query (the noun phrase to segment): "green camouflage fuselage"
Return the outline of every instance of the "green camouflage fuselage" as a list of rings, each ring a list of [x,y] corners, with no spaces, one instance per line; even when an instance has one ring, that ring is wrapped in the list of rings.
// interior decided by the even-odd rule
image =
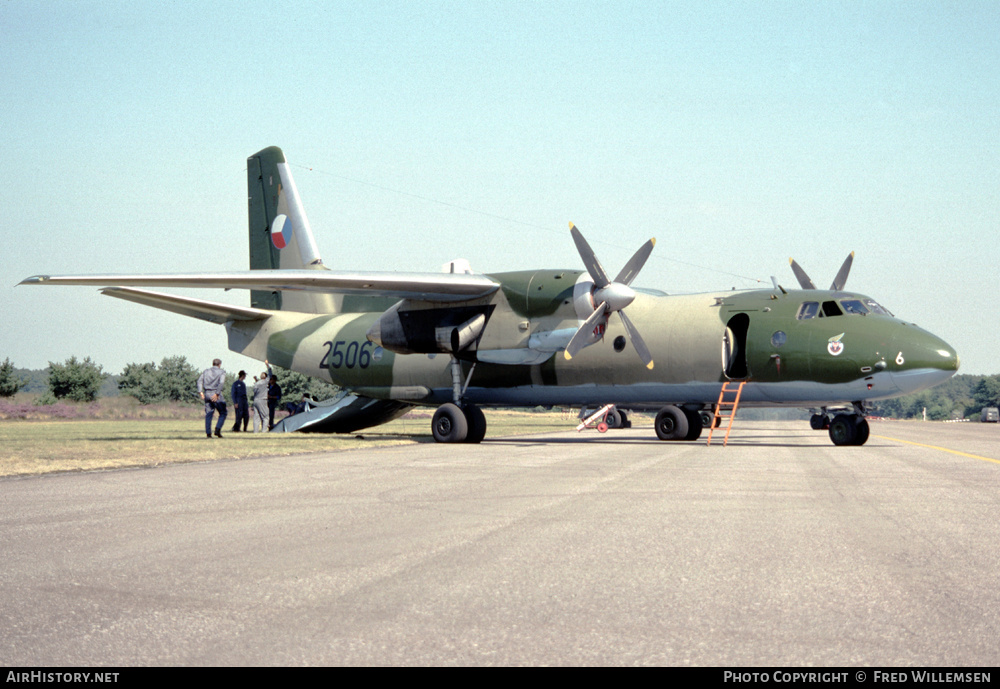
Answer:
[[[656,364],[651,371],[634,355],[619,317],[611,315],[603,335],[568,361],[561,350],[590,310],[587,276],[576,270],[540,270],[489,275],[503,286],[489,297],[461,304],[489,315],[478,342],[459,354],[468,383],[463,399],[479,405],[598,404],[615,403],[623,405],[712,404],[726,378],[747,380],[742,400],[749,404],[815,406],[892,397],[929,387],[949,378],[959,368],[955,350],[934,335],[886,313],[850,314],[850,303],[872,301],[852,292],[763,290],[672,296],[639,293],[628,313],[641,330]],[[450,354],[438,351],[404,354],[394,352],[367,339],[369,331],[384,311],[316,315],[280,310],[264,322],[227,324],[231,350],[334,383],[364,396],[433,405],[452,400]],[[405,302],[401,308],[411,316],[440,307],[436,304]],[[819,314],[803,318],[804,303],[820,304]]]

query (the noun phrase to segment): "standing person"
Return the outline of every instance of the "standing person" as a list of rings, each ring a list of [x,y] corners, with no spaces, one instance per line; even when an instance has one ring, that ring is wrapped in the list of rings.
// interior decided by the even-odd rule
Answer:
[[[253,425],[255,433],[264,431],[266,428],[266,420],[268,416],[268,373],[265,371],[261,373],[259,379],[255,376],[253,388],[253,410],[254,412]]]
[[[246,432],[249,419],[249,412],[247,390],[245,380],[246,376],[246,372],[241,370],[238,375],[238,379],[231,385],[231,394],[235,412],[235,422],[232,431],[237,432],[241,431],[240,426],[242,420],[242,430]]]
[[[275,412],[279,405],[282,394],[282,391],[278,383],[277,376],[272,373],[269,380],[267,400],[269,415],[269,430],[273,429],[274,425],[274,418]]]
[[[218,411],[219,416],[214,435],[222,439],[221,431],[227,414],[226,402],[222,394],[226,375],[225,371],[221,367],[221,359],[214,359],[212,367],[202,372],[197,381],[197,388],[200,396],[205,402],[205,426],[207,438],[212,438],[211,422],[215,412]]]

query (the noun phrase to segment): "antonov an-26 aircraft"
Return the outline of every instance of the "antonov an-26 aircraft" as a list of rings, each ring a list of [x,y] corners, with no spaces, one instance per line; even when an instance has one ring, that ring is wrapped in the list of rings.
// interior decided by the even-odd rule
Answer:
[[[861,445],[868,439],[867,403],[914,392],[948,380],[960,366],[955,350],[940,338],[894,316],[870,297],[843,290],[851,262],[849,257],[829,290],[818,290],[794,260],[791,264],[802,290],[762,289],[676,296],[630,287],[653,249],[652,239],[611,279],[578,229],[569,226],[585,270],[543,269],[491,274],[473,273],[464,261],[451,262],[449,272],[336,272],[323,265],[289,167],[280,148],[269,147],[248,158],[250,271],[207,274],[34,276],[21,284],[103,286],[103,294],[224,325],[230,350],[334,383],[351,393],[330,406],[308,431],[349,432],[395,419],[414,405],[437,406],[431,428],[437,442],[481,442],[487,429],[481,406],[575,405],[595,407],[612,403],[624,409],[659,409],[654,426],[659,439],[677,441],[697,439],[725,381],[744,381],[741,405],[810,407],[823,410],[812,418],[813,428],[827,428],[836,445]],[[135,287],[250,289],[251,306],[240,307],[146,290]]]

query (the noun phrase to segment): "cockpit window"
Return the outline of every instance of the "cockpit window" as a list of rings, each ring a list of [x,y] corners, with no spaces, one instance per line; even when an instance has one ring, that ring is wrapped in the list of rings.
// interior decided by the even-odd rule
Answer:
[[[845,313],[850,314],[854,314],[867,315],[870,311],[861,300],[852,300],[844,299],[840,303]]]
[[[805,302],[801,304],[796,317],[799,320],[803,320],[815,318],[818,314],[819,310],[819,302]]]
[[[836,301],[828,301],[823,303],[822,308],[822,315],[828,317],[838,316],[843,315],[841,310]]]
[[[891,317],[894,315],[872,299],[866,298],[864,301],[865,304],[872,313],[878,315],[883,315]]]

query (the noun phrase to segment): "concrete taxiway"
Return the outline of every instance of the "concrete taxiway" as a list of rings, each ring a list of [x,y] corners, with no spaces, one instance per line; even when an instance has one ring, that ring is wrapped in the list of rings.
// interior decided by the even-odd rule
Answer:
[[[658,442],[650,429],[510,438],[469,446],[422,445],[337,453],[0,480],[0,658],[5,665],[516,664],[800,665],[997,665],[1000,661],[1000,445],[997,425],[874,423],[866,447],[836,447],[802,422],[742,422],[726,446]]]

